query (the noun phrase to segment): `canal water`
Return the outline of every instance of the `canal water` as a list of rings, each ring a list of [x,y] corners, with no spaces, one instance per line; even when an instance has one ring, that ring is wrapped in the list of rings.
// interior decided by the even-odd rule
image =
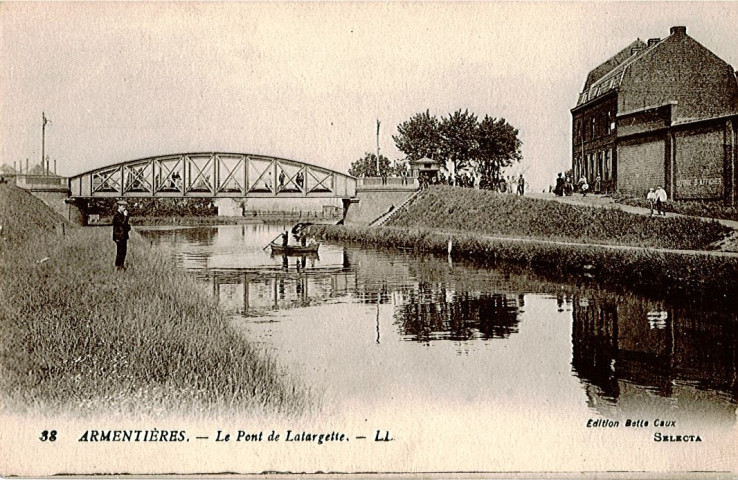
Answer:
[[[178,264],[204,283],[247,340],[267,350],[287,373],[309,386],[322,398],[325,417],[367,425],[367,436],[389,433],[412,444],[425,443],[429,451],[413,451],[418,468],[434,465],[434,452],[447,446],[489,447],[479,468],[497,461],[507,469],[550,465],[552,461],[573,468],[623,468],[624,461],[607,454],[614,448],[624,452],[662,449],[654,464],[633,463],[633,468],[667,467],[685,455],[700,455],[693,445],[665,453],[655,433],[701,435],[709,442],[734,442],[738,401],[737,352],[738,313],[725,305],[688,299],[648,298],[624,289],[612,291],[585,276],[563,280],[526,269],[507,267],[491,268],[441,257],[329,244],[321,244],[318,256],[274,257],[262,248],[287,227],[267,225],[240,225],[199,228],[148,228],[139,232],[177,259]],[[521,453],[520,445],[534,444],[550,451],[541,458]],[[470,463],[461,456],[456,467],[466,470]],[[588,453],[571,447],[586,444]],[[676,424],[659,426],[659,420]]]

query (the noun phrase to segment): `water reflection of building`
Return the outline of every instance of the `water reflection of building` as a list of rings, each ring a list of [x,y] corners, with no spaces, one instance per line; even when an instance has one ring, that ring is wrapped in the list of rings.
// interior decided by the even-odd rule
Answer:
[[[630,388],[623,388],[625,383],[642,387],[659,397],[677,397],[682,385],[695,389],[721,392],[734,404],[738,398],[736,379],[737,370],[736,349],[737,318],[735,313],[698,311],[692,312],[686,309],[665,308],[658,304],[630,296],[606,299],[577,295],[573,303],[573,324],[572,333],[573,355],[572,365],[576,373],[587,385],[590,405],[615,404],[625,401],[626,392],[635,392]]]
[[[474,338],[505,338],[518,331],[518,310],[524,301],[522,296],[512,296],[479,292],[459,291],[447,288],[446,284],[433,284],[426,282],[419,282],[416,290],[407,291],[395,311],[395,319],[402,333],[411,339],[424,342],[433,339],[468,340]]]

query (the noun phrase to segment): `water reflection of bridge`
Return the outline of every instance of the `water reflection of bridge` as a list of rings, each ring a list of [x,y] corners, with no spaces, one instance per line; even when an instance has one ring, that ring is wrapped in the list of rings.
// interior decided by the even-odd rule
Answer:
[[[346,294],[356,281],[356,274],[341,267],[326,267],[310,268],[308,264],[311,260],[309,256],[301,257],[284,257],[288,265],[270,269],[211,270],[210,274],[213,296],[231,312],[247,316],[255,316],[266,310],[275,310],[307,306],[316,303],[322,303]]]
[[[722,392],[732,404],[738,400],[736,332],[738,321],[735,313],[694,311],[683,308],[662,307],[659,303],[627,296],[618,299],[583,295],[576,295],[572,298],[573,308],[573,326],[572,330],[573,356],[572,366],[580,378],[586,383],[590,405],[605,408],[628,401],[633,386],[643,387],[659,397],[670,398],[679,397],[678,390],[684,387]]]
[[[471,289],[465,278],[457,287],[453,278],[426,281],[424,267],[413,264],[388,262],[356,251],[344,251],[341,264],[332,266],[319,266],[311,256],[293,257],[282,257],[282,265],[252,269],[210,269],[209,274],[214,296],[231,312],[247,316],[260,316],[266,311],[303,307],[327,302],[350,294],[355,301],[368,304],[393,304],[395,322],[401,334],[407,339],[422,342],[445,339],[460,340],[506,338],[518,331],[518,312],[524,305],[524,295],[515,293],[489,293],[482,290]],[[420,281],[411,280],[420,276]]]

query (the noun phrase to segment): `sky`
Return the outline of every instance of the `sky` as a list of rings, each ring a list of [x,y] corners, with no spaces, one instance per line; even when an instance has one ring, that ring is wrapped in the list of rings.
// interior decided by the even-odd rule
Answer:
[[[220,151],[261,154],[298,160],[346,172],[353,161],[376,149],[376,121],[380,120],[380,150],[392,160],[405,158],[391,140],[401,122],[426,109],[440,118],[459,109],[506,120],[520,131],[524,160],[508,173],[524,173],[534,188],[545,188],[571,161],[571,113],[589,71],[638,38],[667,37],[671,26],[686,25],[688,34],[738,69],[738,1],[712,2],[588,2],[356,3],[148,2],[0,3],[0,163],[40,163],[42,111],[50,121],[46,128],[46,153],[61,175],[72,175],[114,163],[157,155],[201,151]]]

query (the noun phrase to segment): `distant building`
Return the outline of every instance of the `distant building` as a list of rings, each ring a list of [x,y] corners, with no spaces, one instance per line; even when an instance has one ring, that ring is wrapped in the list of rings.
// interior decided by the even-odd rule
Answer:
[[[441,167],[438,161],[426,157],[416,160],[410,160],[409,163],[411,172],[411,176],[416,178],[425,177],[430,180],[430,179],[437,178]]]
[[[720,200],[735,205],[738,193],[736,168],[738,120],[738,72],[686,33],[686,27],[672,27],[669,36],[663,39],[653,38],[646,43],[638,39],[589,73],[576,105],[572,110],[572,166],[574,178],[587,177],[591,186],[599,174],[604,190],[644,196],[648,189],[661,184],[673,200]]]

